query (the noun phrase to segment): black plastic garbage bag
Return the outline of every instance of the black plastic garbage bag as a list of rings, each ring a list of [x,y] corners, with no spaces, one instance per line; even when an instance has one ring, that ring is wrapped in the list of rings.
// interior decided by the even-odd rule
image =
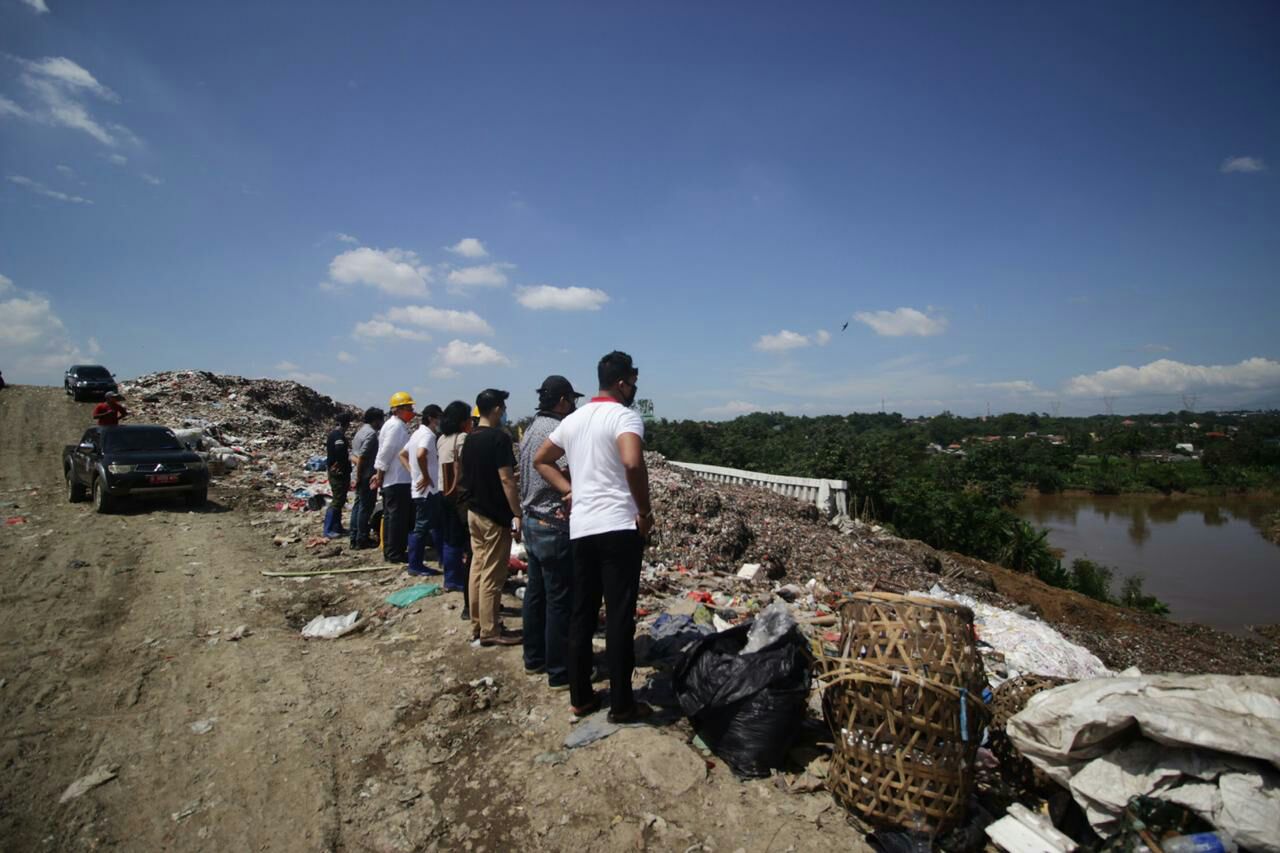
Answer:
[[[677,700],[704,742],[740,777],[768,776],[771,768],[780,768],[804,719],[811,682],[811,672],[804,639],[794,628],[766,647],[750,654],[738,654],[746,644],[750,622],[702,639],[686,651],[673,676]]]

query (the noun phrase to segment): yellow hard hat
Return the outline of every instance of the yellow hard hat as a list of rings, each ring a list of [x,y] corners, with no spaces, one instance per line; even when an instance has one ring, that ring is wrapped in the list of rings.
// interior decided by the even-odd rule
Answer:
[[[472,418],[477,419],[481,417],[478,405],[473,406]]]
[[[390,396],[389,407],[393,409],[402,406],[414,406],[415,402],[408,392],[399,391]]]

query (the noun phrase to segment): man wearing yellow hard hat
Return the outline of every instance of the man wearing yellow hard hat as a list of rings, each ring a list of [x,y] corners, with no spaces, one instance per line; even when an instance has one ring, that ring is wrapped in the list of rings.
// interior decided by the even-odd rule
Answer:
[[[379,433],[377,454],[374,464],[375,471],[370,482],[371,488],[381,490],[384,512],[383,555],[387,562],[403,563],[408,561],[407,544],[413,517],[413,508],[411,500],[411,476],[400,457],[410,437],[406,424],[414,418],[414,399],[406,392],[400,391],[392,395],[389,401],[390,413]]]

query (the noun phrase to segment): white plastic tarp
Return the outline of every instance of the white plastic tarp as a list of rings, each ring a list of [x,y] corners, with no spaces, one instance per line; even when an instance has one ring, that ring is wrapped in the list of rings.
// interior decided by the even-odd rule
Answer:
[[[935,584],[929,592],[912,594],[952,601],[965,605],[973,611],[978,638],[1002,654],[1011,678],[1020,674],[1038,674],[1075,680],[1107,675],[1111,672],[1092,652],[1072,642],[1047,623],[979,601],[967,595],[949,593]]]
[[[1280,678],[1213,675],[1145,675],[1131,669],[1115,677],[1092,679],[1047,690],[1031,698],[1026,708],[1009,721],[1006,732],[1021,753],[1058,783],[1069,788],[1096,830],[1106,838],[1118,828],[1117,820],[1130,796],[1143,794],[1183,804],[1233,837],[1238,844],[1264,853],[1280,853]]]

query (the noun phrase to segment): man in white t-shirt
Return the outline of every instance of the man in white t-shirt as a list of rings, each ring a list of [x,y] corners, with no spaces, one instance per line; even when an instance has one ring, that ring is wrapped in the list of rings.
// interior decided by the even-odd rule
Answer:
[[[371,489],[381,490],[384,510],[383,535],[383,557],[389,563],[407,563],[407,539],[412,521],[411,489],[408,468],[403,464],[401,453],[410,438],[406,425],[414,416],[414,399],[406,392],[400,391],[392,395],[389,402],[390,417],[386,419],[379,433],[377,454],[374,463],[374,473],[370,480]]]
[[[438,557],[442,551],[439,539],[440,517],[439,463],[437,445],[441,408],[434,403],[423,408],[420,424],[401,453],[402,460],[407,466],[410,473],[411,498],[415,514],[415,523],[407,541],[408,560],[407,573],[416,576],[437,575],[439,571],[425,567],[424,556],[426,545],[431,541]]]
[[[651,716],[652,708],[634,700],[631,685],[634,662],[635,615],[643,551],[654,522],[643,450],[644,425],[639,415],[629,408],[636,396],[638,371],[628,354],[616,350],[603,357],[598,364],[599,393],[591,402],[565,417],[536,453],[533,465],[546,482],[561,494],[571,509],[569,517],[573,557],[573,600],[569,631],[568,672],[572,710],[575,716],[590,714],[602,705],[591,686],[592,642],[602,598],[606,608],[606,650],[610,679],[610,722],[625,723]],[[555,463],[564,456],[573,475],[571,484]]]

